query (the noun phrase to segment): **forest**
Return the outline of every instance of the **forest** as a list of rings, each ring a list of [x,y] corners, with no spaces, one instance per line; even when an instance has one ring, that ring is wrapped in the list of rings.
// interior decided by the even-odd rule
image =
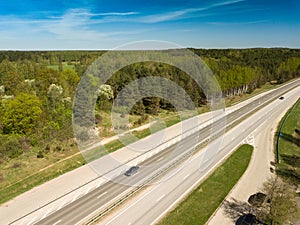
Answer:
[[[77,85],[85,71],[97,59],[106,51],[0,51],[0,163],[19,156],[33,148],[48,149],[52,142],[63,143],[73,139],[72,120],[72,107]],[[267,83],[279,84],[300,76],[300,49],[273,48],[269,49],[261,48],[254,49],[190,49],[204,61],[214,73],[221,87],[224,97],[227,97],[249,93]],[[101,127],[101,112],[110,110],[114,99],[126,84],[142,77],[151,76],[159,76],[173,81],[186,90],[197,107],[207,104],[205,96],[194,81],[184,72],[170,65],[152,62],[141,62],[124,67],[116,73],[101,87],[97,91],[98,98],[96,106],[95,115],[97,124]],[[174,110],[173,106],[165,100],[155,97],[148,97],[139,101],[131,111],[131,114],[140,116],[141,120],[147,115],[156,115],[160,109],[169,110]],[[36,157],[44,157],[41,153]]]

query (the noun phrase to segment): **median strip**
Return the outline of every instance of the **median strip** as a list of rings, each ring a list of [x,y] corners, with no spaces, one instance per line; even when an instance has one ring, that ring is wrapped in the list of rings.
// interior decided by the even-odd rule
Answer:
[[[249,145],[242,145],[217,169],[199,186],[183,201],[160,222],[159,225],[190,224],[196,224],[198,225],[205,224],[210,217],[215,211],[219,206],[243,174],[247,168],[250,161],[252,155],[253,147]]]

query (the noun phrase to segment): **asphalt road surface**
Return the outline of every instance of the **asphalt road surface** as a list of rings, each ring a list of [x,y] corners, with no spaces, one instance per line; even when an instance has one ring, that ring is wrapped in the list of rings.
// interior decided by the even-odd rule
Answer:
[[[135,186],[139,185],[155,174],[166,168],[169,164],[174,162],[181,158],[195,147],[195,142],[200,136],[202,140],[208,138],[214,135],[224,128],[224,120],[222,119],[213,123],[213,127],[209,125],[198,132],[184,138],[178,143],[169,147],[148,159],[140,164],[140,170],[134,176],[128,177],[122,174],[111,181],[106,183],[94,190],[36,223],[44,225],[51,224],[58,224],[71,225],[83,223],[95,212],[103,209],[103,207],[119,198],[123,194]],[[179,199],[183,192],[187,192],[198,180],[210,171],[242,140],[253,130],[267,118],[261,118],[248,123],[247,125],[239,125],[237,130],[228,143],[225,140],[213,162],[208,165],[205,170],[199,171],[199,163],[204,157],[205,150],[201,150],[200,154],[196,154],[198,157],[189,158],[187,163],[172,177],[150,187],[157,190],[151,194],[145,195],[145,199],[141,200],[145,203],[143,206],[142,214],[135,213],[141,208],[140,204],[135,210],[126,211],[126,217],[124,213],[108,222],[114,224],[149,224],[155,221],[167,210],[174,204],[174,198]],[[292,88],[299,86],[300,80],[297,80],[278,89],[270,93],[227,115],[227,127],[236,121],[241,122],[251,112],[261,106],[272,101]],[[155,206],[148,204],[151,200],[155,200]],[[130,185],[122,185],[122,183],[127,183],[128,179]],[[168,193],[172,192],[172,197]],[[128,223],[124,219],[128,218]],[[131,218],[136,218],[133,222]],[[135,208],[134,204],[131,209]],[[150,217],[145,215],[152,215]]]

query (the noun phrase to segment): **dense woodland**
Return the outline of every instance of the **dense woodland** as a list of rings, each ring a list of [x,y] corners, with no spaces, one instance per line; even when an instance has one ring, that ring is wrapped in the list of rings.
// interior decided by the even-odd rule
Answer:
[[[39,147],[44,149],[53,142],[64,142],[73,138],[72,123],[72,106],[76,88],[80,78],[95,59],[102,55],[105,51],[1,51],[0,57],[0,162],[18,156],[34,147]],[[241,49],[237,50],[231,49],[217,50],[191,49],[204,60],[217,77],[225,98],[226,97],[248,93],[268,82],[273,83],[283,83],[300,75],[300,49],[277,49]],[[132,64],[122,69],[109,79],[106,85],[98,90],[99,97],[96,107],[96,119],[101,127],[101,110],[110,110],[113,100],[118,94],[122,87],[132,81],[144,76],[159,76],[170,79],[187,91],[196,106],[200,106],[206,104],[205,96],[196,84],[188,75],[176,68],[165,64],[149,62]],[[159,109],[174,110],[173,106],[168,102],[162,99],[153,97],[144,99],[136,104],[131,113],[144,117],[147,114],[157,114]],[[100,98],[101,94],[106,98]]]

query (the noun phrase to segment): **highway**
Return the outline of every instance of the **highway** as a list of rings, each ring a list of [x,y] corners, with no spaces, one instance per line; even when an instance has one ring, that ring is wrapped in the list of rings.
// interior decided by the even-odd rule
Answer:
[[[189,163],[183,163],[184,166],[180,166],[180,170],[172,170],[165,175],[163,181],[152,185],[146,188],[147,192],[139,192],[142,197],[137,202],[148,203],[141,205],[136,203],[132,204],[123,212],[109,221],[104,222],[111,224],[150,224],[157,221],[162,215],[195,185],[206,176],[207,173],[211,171],[242,141],[255,129],[266,120],[266,111],[269,106],[265,107],[248,118],[254,118],[246,124],[241,121],[245,120],[256,109],[272,101],[277,102],[281,100],[276,99],[289,90],[299,86],[300,80],[296,80],[266,95],[231,113],[226,117],[227,125],[231,130],[227,132],[223,143],[212,164],[208,164],[205,170],[199,170],[201,162],[205,156],[205,151],[209,146],[205,148],[191,158],[190,156],[194,151],[195,145],[198,145],[194,142],[200,138],[204,140],[212,136],[218,137],[218,131],[224,127],[224,120],[221,119],[215,122],[213,126],[209,125],[205,127],[198,132],[184,138],[178,143],[170,146],[164,150],[139,164],[141,168],[138,173],[131,177],[127,177],[122,174],[111,181],[104,184],[80,198],[57,211],[49,215],[35,224],[79,224],[83,223],[93,214],[98,211],[104,210],[107,205],[117,200],[126,193],[142,184],[147,180],[169,167],[170,164],[187,159]],[[127,183],[131,185],[122,185],[122,183]],[[299,97],[299,91],[295,93]],[[260,112],[263,116],[257,116]],[[212,130],[217,132],[212,134]],[[17,220],[14,224],[18,224]]]
[[[99,224],[115,225],[128,224],[142,225],[143,224],[155,224],[186,195],[194,188],[212,171],[218,166],[218,163],[228,156],[240,143],[247,143],[247,140],[250,140],[250,145],[253,140],[254,136],[259,135],[261,131],[266,127],[268,123],[272,123],[275,118],[295,103],[300,96],[300,87],[285,95],[285,100],[276,100],[229,131],[224,136],[224,140],[219,153],[215,159],[215,163],[210,165],[205,171],[199,170],[199,163],[203,156],[202,151],[195,155],[183,169],[178,173],[162,183],[152,186],[142,193],[137,196],[107,218],[100,221]],[[259,159],[267,162],[264,167],[268,168],[270,165],[268,159]],[[251,186],[251,181],[247,180],[243,184]],[[217,224],[223,224],[224,220],[219,220]],[[260,151],[268,151],[271,149],[263,149]],[[232,221],[225,224],[234,224]],[[254,174],[260,173],[257,170]],[[255,174],[250,178],[255,178]],[[254,164],[252,168],[256,168]],[[243,189],[247,189],[245,185]],[[256,177],[260,177],[258,174]]]

